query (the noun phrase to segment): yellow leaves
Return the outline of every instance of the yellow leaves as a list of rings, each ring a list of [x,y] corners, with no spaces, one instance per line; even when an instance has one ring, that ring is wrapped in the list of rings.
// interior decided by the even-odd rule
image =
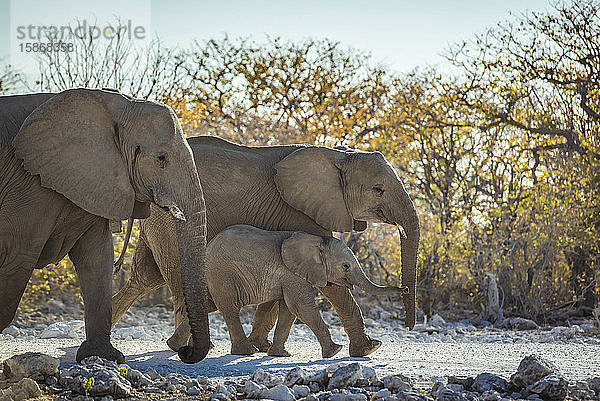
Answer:
[[[71,262],[67,257],[56,266],[52,265],[42,269],[35,269],[33,272],[19,306],[19,310],[24,311],[31,311],[37,308],[45,305],[45,301],[52,298],[71,297],[77,298],[80,294],[75,270]]]
[[[73,265],[69,258],[66,257],[56,265],[50,265],[44,268],[34,270],[19,306],[19,310],[27,312],[44,306],[47,300],[66,298],[78,302],[81,295],[76,273]],[[136,222],[133,227],[132,235],[125,255],[124,268],[127,269],[131,262],[139,234],[139,224]],[[121,234],[113,235],[114,251],[115,260],[120,254],[123,244],[125,235],[124,230]]]

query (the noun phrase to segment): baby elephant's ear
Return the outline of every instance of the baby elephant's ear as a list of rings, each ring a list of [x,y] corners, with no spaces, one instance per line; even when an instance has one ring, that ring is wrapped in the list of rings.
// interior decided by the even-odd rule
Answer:
[[[322,260],[321,253],[323,249],[323,241],[321,237],[301,232],[296,232],[282,243],[281,251],[282,259],[287,268],[295,274],[305,279],[314,286],[319,287],[323,287],[327,285],[327,280],[325,266]]]

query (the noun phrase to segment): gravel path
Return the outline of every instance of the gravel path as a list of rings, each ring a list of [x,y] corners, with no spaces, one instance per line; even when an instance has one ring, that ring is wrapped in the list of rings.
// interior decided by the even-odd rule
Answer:
[[[302,324],[295,324],[286,348],[294,355],[288,358],[273,358],[260,353],[250,357],[229,356],[229,342],[221,317],[212,317],[211,327],[215,347],[204,361],[194,365],[187,365],[180,362],[164,341],[173,329],[166,324],[148,325],[143,329],[133,326],[117,327],[112,338],[127,338],[136,337],[140,339],[114,339],[113,344],[124,353],[130,366],[143,372],[153,368],[162,374],[179,373],[191,376],[201,375],[216,378],[225,378],[249,375],[258,368],[271,372],[283,371],[297,366],[309,371],[317,370],[336,363],[360,362],[364,366],[372,367],[381,375],[400,373],[420,381],[428,382],[447,375],[463,375],[474,376],[482,372],[488,372],[507,377],[514,373],[523,357],[532,354],[537,354],[555,363],[566,379],[573,381],[600,376],[600,336],[585,333],[577,327],[548,330],[513,331],[489,329],[478,329],[472,326],[438,322],[438,327],[421,327],[419,331],[408,332],[393,322],[369,322],[369,333],[383,341],[382,347],[367,358],[348,358],[347,339],[340,328],[333,324],[332,333],[335,341],[346,345],[336,357],[326,360],[321,359],[319,345],[310,331]],[[81,325],[68,335],[76,338],[41,338],[42,324],[32,329],[21,328],[16,336],[5,334],[0,336],[0,360],[29,351],[38,351],[60,358],[62,367],[75,363],[75,352],[82,340]],[[326,320],[336,319],[326,316]]]
[[[248,375],[258,368],[274,372],[298,366],[308,371],[321,369],[333,363],[359,361],[361,365],[373,367],[380,375],[401,373],[409,377],[427,381],[437,376],[456,375],[474,376],[482,372],[489,372],[507,377],[514,372],[523,357],[534,353],[554,362],[567,379],[573,381],[600,376],[600,346],[576,344],[542,344],[538,343],[522,344],[466,343],[453,344],[445,343],[420,343],[400,341],[386,337],[380,350],[367,358],[342,357],[325,360],[319,358],[319,343],[295,340],[289,341],[288,350],[294,355],[289,358],[274,358],[261,354],[250,357],[228,355],[229,341],[217,339],[215,347],[204,361],[192,366],[181,363],[173,352],[164,343],[145,340],[116,340],[113,344],[125,353],[129,366],[144,372],[152,368],[162,374],[179,373],[190,376],[227,377]],[[38,351],[60,358],[62,366],[75,363],[75,352],[81,341],[69,339],[26,340],[15,339],[1,342],[0,359],[29,351]],[[341,353],[347,353],[347,347]]]

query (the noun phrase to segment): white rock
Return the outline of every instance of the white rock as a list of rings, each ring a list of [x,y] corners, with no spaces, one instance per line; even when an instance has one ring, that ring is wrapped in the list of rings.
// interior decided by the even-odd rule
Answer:
[[[304,385],[293,385],[292,390],[293,393],[296,399],[298,399],[306,397],[310,393],[310,389],[308,386]]]
[[[291,369],[286,375],[284,382],[286,386],[290,387],[296,384],[301,384],[305,382],[306,376],[306,372],[302,369],[298,367],[294,367],[296,368]]]
[[[432,316],[429,322],[429,325],[433,326],[442,327],[446,325],[446,321],[438,314],[434,314],[436,315]]]
[[[260,385],[250,380],[247,380],[244,384],[242,391],[246,394],[248,398],[262,398],[263,395],[268,389],[265,385]]]
[[[268,387],[273,387],[279,384],[283,384],[283,378],[277,375],[274,375],[264,371],[263,369],[259,368],[252,375],[250,379],[258,384],[262,384]]]
[[[49,326],[41,333],[40,337],[41,339],[54,338],[76,338],[80,337],[80,333],[78,331],[83,329],[84,325],[84,322],[80,320],[76,320],[74,321],[64,322],[60,322],[54,323]]]
[[[263,393],[263,398],[266,398],[278,401],[296,401],[294,396],[288,387],[282,384],[279,384],[274,387],[269,389]]]
[[[152,340],[151,336],[147,333],[143,327],[139,326],[128,327],[115,329],[113,331],[114,338],[119,339],[133,339]]]
[[[13,325],[10,325],[2,331],[2,334],[9,335],[14,338],[20,335],[21,333],[21,332],[18,328]]]
[[[374,400],[389,397],[391,396],[391,391],[388,389],[384,389],[377,391],[374,395],[373,393],[372,400]]]
[[[307,377],[306,380],[307,382],[314,383],[324,384],[327,382],[328,378],[328,373],[326,369],[323,369],[318,371],[314,372]]]
[[[362,367],[357,363],[353,363],[346,366],[344,366],[336,370],[330,379],[328,386],[328,390],[336,388],[343,388],[351,386],[355,384],[358,379],[362,377]]]
[[[363,367],[362,372],[362,376],[363,378],[368,380],[372,380],[376,379],[376,373],[374,369],[370,367]]]
[[[395,392],[407,390],[411,389],[411,380],[407,377],[400,374],[395,375],[391,375],[383,377],[382,381],[385,387]]]

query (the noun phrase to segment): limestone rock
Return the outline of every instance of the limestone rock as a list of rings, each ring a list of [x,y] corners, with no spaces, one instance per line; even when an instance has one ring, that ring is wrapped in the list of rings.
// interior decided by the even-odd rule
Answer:
[[[568,391],[568,382],[556,373],[551,374],[546,376],[527,387],[527,390],[532,393],[538,394],[542,399],[550,401],[561,401],[565,399]]]
[[[284,384],[289,387],[290,387],[297,384],[305,384],[307,375],[305,371],[298,367],[296,367],[292,369],[287,373],[283,383]]]
[[[412,389],[412,380],[405,376],[400,374],[394,375],[389,375],[382,378],[383,385],[387,388],[394,392],[408,390]]]
[[[3,390],[0,390],[0,401],[19,401],[37,397],[42,394],[40,389],[38,385],[35,381],[30,378],[25,377],[27,378],[23,378],[16,383],[12,385],[7,389]]]
[[[330,390],[336,388],[343,388],[351,386],[355,384],[358,379],[362,377],[362,368],[359,363],[351,363],[351,364],[338,368],[333,374],[329,380],[327,389]]]
[[[293,385],[292,390],[293,393],[296,399],[303,398],[309,395],[310,393],[310,389],[308,386],[304,385]]]
[[[518,388],[525,388],[546,376],[553,373],[558,373],[557,367],[551,362],[534,354],[526,357],[521,361],[516,373],[511,376],[510,381]]]
[[[568,386],[568,392],[569,398],[573,400],[590,401],[597,401],[598,399],[594,391],[590,387],[588,383],[583,381],[580,381]]]
[[[21,332],[16,326],[12,325],[10,325],[2,331],[2,334],[8,335],[14,338],[18,337],[21,333]]]
[[[326,369],[323,369],[318,371],[314,372],[306,377],[306,381],[310,383],[316,383],[320,385],[326,385],[329,379],[329,375]]]
[[[10,379],[19,379],[25,377],[29,377],[35,380],[44,380],[46,376],[54,375],[58,372],[59,360],[48,355],[37,352],[29,352],[20,355],[16,355],[4,361],[3,366],[3,371],[5,376]]]
[[[471,391],[482,393],[486,391],[493,390],[497,391],[501,393],[506,391],[508,384],[507,380],[497,375],[489,373],[480,373],[474,380],[470,387]]]
[[[460,384],[461,385],[466,389],[470,389],[474,381],[474,378],[467,376],[448,376],[448,383]]]
[[[404,391],[400,391],[396,396],[396,398],[400,401],[428,401],[432,400],[432,398],[418,392],[419,391],[411,390],[406,390]]]
[[[56,338],[78,338],[80,335],[80,331],[82,331],[84,327],[84,322],[80,320],[74,320],[76,321],[64,322],[60,322],[54,323],[49,326],[41,333],[40,337],[41,339]]]
[[[282,384],[279,384],[269,389],[263,393],[263,398],[271,399],[278,401],[296,401],[294,396],[288,387]]]
[[[126,374],[123,369],[123,364],[120,369],[115,362],[105,360],[101,358],[93,356],[83,360],[81,365],[76,365],[61,371],[59,381],[62,386],[76,393],[88,396],[93,396],[97,397],[102,396],[109,395],[115,398],[122,398],[130,395],[132,387],[130,382],[126,378]]]
[[[262,394],[268,390],[266,386],[262,385],[260,385],[251,380],[247,380],[244,384],[243,389],[242,387],[242,392],[244,392],[248,398],[257,399],[258,399],[262,398]]]
[[[262,384],[269,388],[274,387],[278,385],[283,383],[283,378],[277,375],[272,374],[264,371],[263,369],[259,368],[252,375],[250,379],[254,382],[258,384]]]

